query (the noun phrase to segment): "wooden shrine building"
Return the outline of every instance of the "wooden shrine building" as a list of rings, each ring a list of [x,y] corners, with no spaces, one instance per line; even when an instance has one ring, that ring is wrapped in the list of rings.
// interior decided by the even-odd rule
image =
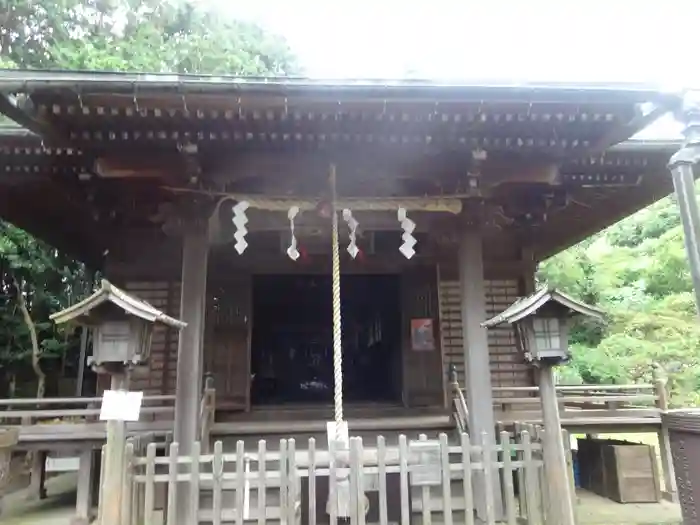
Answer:
[[[164,326],[154,333],[149,365],[134,372],[131,388],[177,396],[176,434],[182,443],[195,440],[199,394],[205,374],[213,374],[217,397],[217,419],[237,423],[265,420],[269,426],[290,406],[296,420],[327,420],[333,395],[329,174],[335,170],[339,206],[357,220],[355,259],[347,253],[351,228],[340,216],[344,396],[352,429],[353,408],[380,423],[386,415],[450,417],[449,368],[454,364],[467,394],[472,430],[494,432],[493,387],[535,385],[535,375],[517,348],[512,327],[484,328],[480,324],[532,289],[536,264],[673,191],[667,164],[680,143],[629,140],[637,132],[678,105],[679,97],[635,86],[505,85],[445,85],[414,82],[323,82],[300,80],[91,73],[4,71],[0,75],[0,111],[17,125],[0,131],[0,216],[102,271],[108,280],[188,324],[181,334]],[[415,254],[408,259],[400,250],[404,230],[399,211],[415,224]],[[299,251],[295,261],[288,253],[290,247]],[[288,420],[278,431],[291,429]]]

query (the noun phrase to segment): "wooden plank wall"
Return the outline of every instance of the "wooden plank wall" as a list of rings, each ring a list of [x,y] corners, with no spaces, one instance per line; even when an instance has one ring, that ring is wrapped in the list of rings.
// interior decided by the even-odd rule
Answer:
[[[132,376],[131,389],[143,391],[145,395],[156,394],[174,394],[176,382],[176,365],[178,342],[178,331],[172,328],[161,326],[157,326],[154,330],[152,338],[151,355],[148,365],[135,370]],[[180,313],[180,281],[127,281],[125,285],[126,291],[148,302],[155,307],[171,316],[178,318]]]
[[[207,313],[205,329],[205,344],[204,348],[205,370],[213,375],[216,392],[217,407],[238,410],[246,410],[250,408],[251,365],[250,358],[250,351],[252,320],[252,277],[249,273],[232,276],[228,276],[224,282],[215,282],[211,277],[208,288]]]
[[[529,386],[533,384],[531,368],[523,360],[517,349],[514,328],[507,326],[489,329],[488,338],[492,382],[492,386]],[[439,285],[440,299],[440,320],[445,372],[446,374],[452,364],[457,368],[460,384],[464,385],[464,362],[462,340],[462,326],[459,281],[441,277]],[[487,279],[485,283],[486,297],[486,315],[490,317],[502,311],[517,299],[519,287],[517,279]]]
[[[401,288],[403,325],[403,342],[402,347],[403,369],[403,393],[404,401],[408,407],[429,406],[441,406],[445,399],[445,376],[442,372],[441,353],[439,345],[432,351],[416,351],[412,349],[410,320],[423,318],[434,319],[439,315],[439,306],[436,267],[431,265],[423,266],[411,267],[403,272]]]

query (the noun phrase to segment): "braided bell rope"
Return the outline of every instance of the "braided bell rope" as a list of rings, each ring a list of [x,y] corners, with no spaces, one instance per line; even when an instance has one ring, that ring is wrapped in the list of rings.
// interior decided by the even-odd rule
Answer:
[[[341,440],[341,425],[344,419],[343,408],[343,384],[342,361],[342,328],[340,282],[339,227],[336,186],[336,167],[332,164],[330,172],[332,227],[332,296],[333,318],[333,357],[334,379],[334,413],[336,440]]]

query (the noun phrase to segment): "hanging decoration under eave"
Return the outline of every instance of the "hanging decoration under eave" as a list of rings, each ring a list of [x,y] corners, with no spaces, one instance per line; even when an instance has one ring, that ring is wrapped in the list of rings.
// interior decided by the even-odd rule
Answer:
[[[292,206],[288,212],[288,218],[290,222],[290,245],[286,252],[289,257],[294,261],[295,261],[300,257],[300,253],[297,247],[297,240],[295,234],[294,218],[299,214],[299,208],[296,206]]]
[[[358,221],[353,217],[351,210],[347,208],[343,210],[343,217],[347,223],[349,228],[349,244],[347,250],[351,257],[354,259],[356,258],[359,252],[356,241],[356,235],[357,229],[359,225]]]
[[[407,212],[405,208],[399,208],[398,213],[398,219],[403,230],[402,238],[403,242],[399,249],[399,250],[407,259],[411,259],[416,254],[414,247],[416,245],[417,241],[413,235],[416,225],[414,221],[410,220],[407,216]]]
[[[236,240],[235,249],[239,255],[244,252],[248,245],[245,237],[248,232],[246,226],[248,219],[246,214],[249,204],[247,201],[240,201],[233,206],[233,215],[232,222],[236,227],[236,231],[234,234],[234,239]]]

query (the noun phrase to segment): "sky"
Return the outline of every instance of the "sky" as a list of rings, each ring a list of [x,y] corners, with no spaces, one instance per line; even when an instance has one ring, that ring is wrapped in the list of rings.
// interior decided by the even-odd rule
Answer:
[[[210,0],[240,18],[256,22],[270,30],[284,35],[302,62],[309,76],[321,78],[397,78],[411,71],[424,78],[457,79],[504,79],[510,81],[629,81],[650,83],[676,88],[690,84],[700,87],[700,67],[691,68],[687,50],[697,49],[699,41],[700,0],[520,0],[325,0]]]
[[[650,84],[664,90],[676,91],[687,88],[700,88],[700,65],[694,65],[687,52],[700,46],[700,0],[526,0],[403,0],[202,0],[212,2],[235,17],[254,22],[285,37],[300,60],[307,76],[315,78],[399,78],[407,76],[454,82],[485,80],[508,82],[629,82]],[[644,136],[671,138],[679,135],[680,127],[670,116],[645,132]]]

